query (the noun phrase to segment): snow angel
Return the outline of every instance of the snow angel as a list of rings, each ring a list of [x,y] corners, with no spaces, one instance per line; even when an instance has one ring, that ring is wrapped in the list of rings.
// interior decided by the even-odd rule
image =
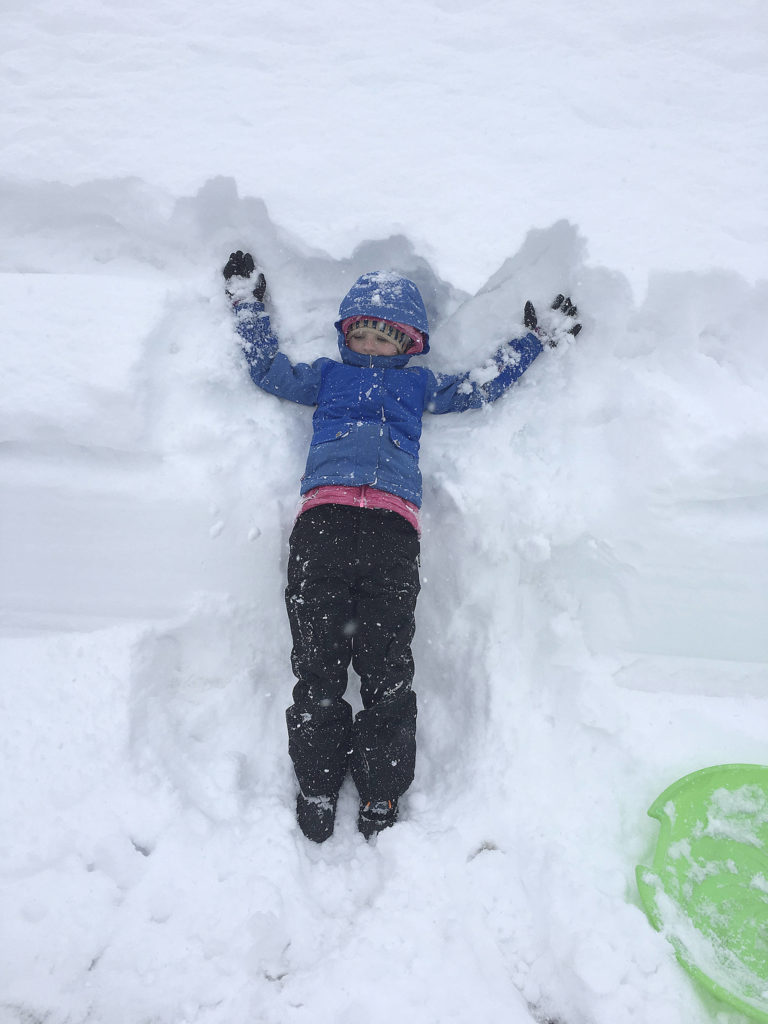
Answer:
[[[298,783],[297,820],[305,836],[319,844],[333,833],[338,794],[349,768],[360,797],[358,827],[366,840],[397,821],[398,800],[412,782],[415,768],[417,703],[412,686],[414,664],[411,651],[419,586],[419,512],[422,490],[418,458],[423,413],[463,412],[496,400],[523,374],[547,343],[553,346],[564,333],[578,334],[577,311],[568,298],[557,297],[545,325],[538,324],[534,307],[528,302],[523,315],[527,333],[504,344],[495,355],[495,375],[477,384],[470,374],[438,374],[412,363],[413,357],[429,352],[429,328],[423,298],[413,281],[389,271],[363,274],[342,301],[336,323],[340,361],[323,357],[310,364],[292,364],[279,348],[264,306],[266,283],[249,253],[233,252],[223,271],[252,378],[258,387],[279,397],[314,407],[313,434],[301,487],[300,509],[291,534],[285,597],[292,636],[293,702],[286,712],[289,750]],[[362,710],[355,716],[344,698],[350,661],[361,680]]]

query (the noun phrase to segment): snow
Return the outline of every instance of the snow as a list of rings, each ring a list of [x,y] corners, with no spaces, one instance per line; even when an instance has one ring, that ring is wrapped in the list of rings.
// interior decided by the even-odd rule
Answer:
[[[2,719],[0,1001],[1,1024],[104,1022],[315,1024],[554,1020],[566,1024],[740,1024],[744,1018],[697,990],[639,908],[634,867],[649,863],[657,829],[644,811],[675,778],[713,763],[764,763],[768,705],[768,416],[765,9],[757,2],[622,5],[482,2],[260,4],[10,3],[2,35],[0,503],[0,647]],[[581,336],[542,355],[510,394],[490,409],[425,421],[422,580],[416,644],[420,763],[398,826],[367,845],[354,830],[355,793],[343,789],[334,839],[317,848],[297,834],[283,720],[291,685],[282,575],[312,414],[254,389],[237,346],[219,271],[232,248],[252,248],[266,274],[275,325],[291,358],[335,357],[337,303],[360,272],[397,270],[420,284],[430,313],[433,370],[481,369],[502,339],[520,329],[523,303],[570,293],[584,314]]]

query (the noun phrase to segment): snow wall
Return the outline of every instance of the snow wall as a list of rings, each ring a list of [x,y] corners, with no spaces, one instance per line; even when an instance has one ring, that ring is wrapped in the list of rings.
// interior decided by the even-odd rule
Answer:
[[[674,778],[711,763],[766,760],[768,633],[768,352],[764,329],[768,290],[729,272],[658,274],[639,298],[618,271],[592,265],[578,227],[566,222],[535,230],[474,297],[439,279],[405,236],[367,241],[342,261],[314,251],[273,224],[262,201],[239,196],[233,180],[217,179],[180,201],[133,179],[78,186],[6,181],[0,187],[3,384],[0,417],[3,758],[3,955],[0,1020],[10,1022],[334,1022],[558,1020],[569,1023],[740,1021],[693,989],[639,909],[632,876],[656,838],[644,809]],[[573,295],[583,313],[584,331],[575,343],[545,354],[501,403],[463,416],[426,418],[422,447],[425,498],[416,650],[420,763],[398,827],[366,846],[354,830],[354,793],[344,789],[334,840],[312,849],[295,829],[283,719],[291,685],[288,629],[283,606],[284,565],[312,413],[254,389],[237,345],[219,271],[233,247],[256,252],[269,280],[271,312],[286,353],[297,362],[335,354],[334,319],[340,298],[360,272],[391,267],[417,280],[434,324],[431,368],[454,371],[482,364],[519,327],[525,298],[541,305],[561,290]]]

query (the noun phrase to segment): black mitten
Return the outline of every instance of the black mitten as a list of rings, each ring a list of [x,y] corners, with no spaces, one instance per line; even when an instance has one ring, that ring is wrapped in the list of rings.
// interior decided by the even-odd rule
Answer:
[[[255,280],[251,281],[251,276],[255,270],[255,264],[251,253],[239,251],[231,253],[222,273],[227,283],[227,294],[231,298],[243,301],[249,298],[249,293],[260,302],[263,301],[266,290],[266,280],[264,274],[259,272]],[[253,285],[249,290],[248,285]]]
[[[525,302],[523,322],[525,326],[551,347],[556,347],[559,341],[566,335],[577,336],[583,326],[575,320],[579,311],[568,297],[558,294],[550,306],[551,313],[546,314],[543,323],[539,323],[538,317],[534,305],[529,301]]]
[[[562,294],[558,294],[550,307],[554,310],[559,310],[565,317],[575,321],[578,314],[578,310],[569,297],[564,297]],[[576,337],[582,328],[582,324],[575,322],[565,332]]]

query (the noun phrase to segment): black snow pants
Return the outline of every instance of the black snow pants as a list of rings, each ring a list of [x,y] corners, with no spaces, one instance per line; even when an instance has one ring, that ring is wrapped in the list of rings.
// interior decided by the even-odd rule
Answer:
[[[411,644],[415,628],[414,612],[419,589],[419,537],[413,526],[399,514],[387,511],[330,504],[311,508],[299,516],[291,533],[286,602],[293,639],[292,668],[297,680],[293,690],[293,703],[286,712],[290,754],[301,790],[309,796],[338,794],[348,768],[363,799],[398,798],[412,782],[415,764],[416,698],[411,688],[414,669]],[[363,709],[353,718],[351,706],[343,699],[350,661],[360,678]]]

